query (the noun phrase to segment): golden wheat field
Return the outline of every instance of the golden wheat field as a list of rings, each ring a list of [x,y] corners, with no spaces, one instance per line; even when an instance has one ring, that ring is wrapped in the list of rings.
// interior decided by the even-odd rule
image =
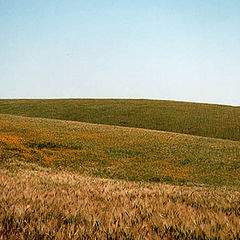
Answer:
[[[240,181],[240,141],[226,140],[153,130],[49,119],[24,117],[4,114],[0,114],[0,239],[240,239],[240,195],[239,191]]]
[[[222,188],[208,188],[175,186],[158,183],[133,182],[90,177],[62,170],[58,171],[50,168],[43,168],[38,165],[14,160],[10,160],[5,164],[9,167],[0,170],[1,190],[0,239],[238,239],[240,225],[239,192]]]

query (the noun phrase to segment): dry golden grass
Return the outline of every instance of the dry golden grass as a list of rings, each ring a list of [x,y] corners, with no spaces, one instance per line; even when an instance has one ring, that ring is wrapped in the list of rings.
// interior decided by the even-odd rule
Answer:
[[[99,179],[70,172],[41,167],[35,164],[25,163],[21,161],[10,160],[4,163],[8,167],[0,170],[0,239],[211,239],[238,239],[240,235],[240,212],[239,203],[240,192],[218,188],[180,187],[157,183],[129,182],[122,180]]]

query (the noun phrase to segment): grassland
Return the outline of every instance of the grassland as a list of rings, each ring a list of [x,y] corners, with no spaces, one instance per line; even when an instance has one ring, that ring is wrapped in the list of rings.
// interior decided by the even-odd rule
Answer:
[[[222,188],[207,188],[174,186],[158,183],[152,183],[134,182],[96,178],[51,168],[43,168],[36,164],[28,163],[21,161],[9,160],[5,162],[5,168],[0,168],[0,239],[105,239],[228,239],[239,239],[240,219],[239,192]]]
[[[136,100],[4,100],[0,102],[0,112],[9,113],[17,115],[0,114],[0,240],[11,239],[240,239],[240,174],[239,109],[226,106],[169,102]],[[66,120],[47,119],[47,117],[62,119]],[[162,128],[169,131],[158,131]],[[181,133],[171,132],[177,130]]]
[[[37,100],[15,100],[0,100],[0,113],[11,114],[32,117],[50,118],[54,119],[69,120],[84,122],[114,125],[151,129],[202,136],[235,140],[240,140],[240,107],[235,107],[209,104],[191,103],[169,101],[149,100],[142,100],[98,99],[55,99],[49,100],[45,99]]]
[[[90,175],[111,178],[122,179],[134,181],[165,182],[173,184],[232,186],[240,186],[240,144],[236,141],[217,139],[151,130],[112,126],[77,122],[36,118],[19,117],[8,115],[0,115],[0,159],[3,161],[14,158],[25,161],[32,162],[47,166],[52,166]]]

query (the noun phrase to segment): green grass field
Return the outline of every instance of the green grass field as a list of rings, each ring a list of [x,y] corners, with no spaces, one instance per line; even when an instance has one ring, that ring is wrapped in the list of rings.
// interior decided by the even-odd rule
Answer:
[[[125,126],[174,132],[202,136],[235,140],[240,141],[240,107],[235,107],[219,105],[168,101],[150,100],[139,100],[101,99],[72,99],[34,100],[0,100],[0,113],[19,115],[23,116],[47,118],[104,124],[121,126]]]
[[[189,184],[187,185],[203,184],[224,186],[240,186],[240,145],[237,141],[217,139],[160,131],[104,125],[57,120],[44,119],[21,117],[6,115],[0,115],[0,132],[1,160],[15,158],[22,160],[41,163],[41,164],[66,168],[73,171],[102,177],[122,179],[134,181],[167,182],[173,184]]]
[[[240,132],[240,108],[236,107],[167,101],[133,100],[96,100],[70,99],[68,100],[0,100],[0,239],[136,239],[240,239]]]

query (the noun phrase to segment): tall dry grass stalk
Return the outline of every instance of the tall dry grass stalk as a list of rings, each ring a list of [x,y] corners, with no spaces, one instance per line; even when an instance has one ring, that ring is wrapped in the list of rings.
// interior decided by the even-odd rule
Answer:
[[[220,188],[178,187],[165,184],[155,183],[130,182],[124,181],[95,178],[68,172],[41,167],[38,165],[11,160],[0,169],[0,239],[215,239],[240,239],[240,210],[239,206],[240,192]]]

